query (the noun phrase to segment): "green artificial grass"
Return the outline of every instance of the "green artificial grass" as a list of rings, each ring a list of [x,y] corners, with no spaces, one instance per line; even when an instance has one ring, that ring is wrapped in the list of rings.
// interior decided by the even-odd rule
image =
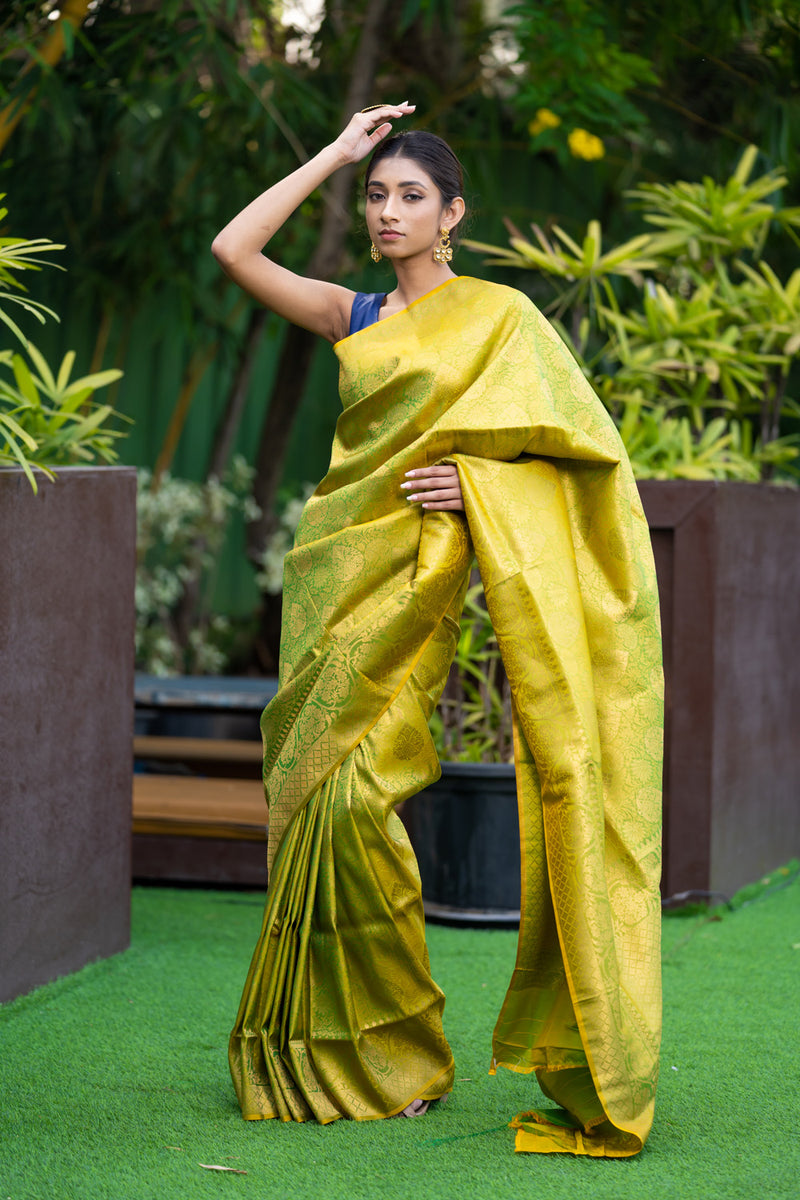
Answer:
[[[514,932],[428,928],[433,972],[447,993],[446,1028],[456,1056],[456,1086],[450,1103],[420,1119],[320,1125],[241,1121],[227,1073],[226,1042],[261,919],[261,897],[246,893],[135,889],[132,949],[49,985],[0,1009],[0,1200],[191,1200],[208,1197],[317,1197],[335,1200],[501,1200],[531,1196],[541,1200],[794,1200],[800,1193],[800,1109],[798,1081],[798,1019],[800,988],[800,881],[786,869],[727,909],[664,918],[665,1023],[661,1081],[654,1130],[641,1156],[618,1161],[514,1153],[509,1118],[541,1100],[533,1077],[487,1074],[492,1027],[514,962]],[[227,1166],[247,1174],[207,1171],[200,1164]]]

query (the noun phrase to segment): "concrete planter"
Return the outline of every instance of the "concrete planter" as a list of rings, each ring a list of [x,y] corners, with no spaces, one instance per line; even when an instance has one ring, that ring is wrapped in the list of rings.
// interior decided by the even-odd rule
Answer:
[[[0,469],[0,654],[0,779],[0,1001],[6,1001],[91,961],[124,949],[129,942],[136,473],[132,467],[61,468],[54,483],[41,476],[36,496],[20,470]]]

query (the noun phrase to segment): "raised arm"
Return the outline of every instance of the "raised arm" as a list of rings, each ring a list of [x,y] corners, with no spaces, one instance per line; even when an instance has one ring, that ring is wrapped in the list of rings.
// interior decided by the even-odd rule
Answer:
[[[355,114],[340,136],[308,162],[270,188],[239,213],[214,239],[212,252],[226,273],[240,286],[266,307],[292,322],[321,335],[332,343],[347,334],[354,292],[349,289],[327,282],[305,278],[285,269],[262,253],[264,247],[305,199],[342,165],[361,161],[393,129],[390,121],[412,113],[415,106],[405,103],[398,105],[386,105],[369,112]]]

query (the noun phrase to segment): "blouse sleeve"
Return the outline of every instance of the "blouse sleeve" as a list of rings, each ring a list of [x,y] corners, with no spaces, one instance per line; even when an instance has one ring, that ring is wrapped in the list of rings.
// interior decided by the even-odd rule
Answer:
[[[386,293],[357,293],[353,302],[348,336],[360,331],[377,322],[380,309],[386,297]]]

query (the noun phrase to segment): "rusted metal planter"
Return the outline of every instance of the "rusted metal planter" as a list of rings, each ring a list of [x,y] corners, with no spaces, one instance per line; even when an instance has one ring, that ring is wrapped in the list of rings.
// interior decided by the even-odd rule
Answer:
[[[54,483],[40,476],[37,496],[20,470],[0,469],[0,761],[0,1001],[6,1001],[89,962],[124,949],[129,943],[136,474],[134,468],[61,468]]]
[[[666,681],[664,895],[696,890],[730,894],[800,852],[800,674],[797,648],[800,625],[800,490],[773,486],[732,482],[644,481],[639,484],[655,552],[662,609]]]

